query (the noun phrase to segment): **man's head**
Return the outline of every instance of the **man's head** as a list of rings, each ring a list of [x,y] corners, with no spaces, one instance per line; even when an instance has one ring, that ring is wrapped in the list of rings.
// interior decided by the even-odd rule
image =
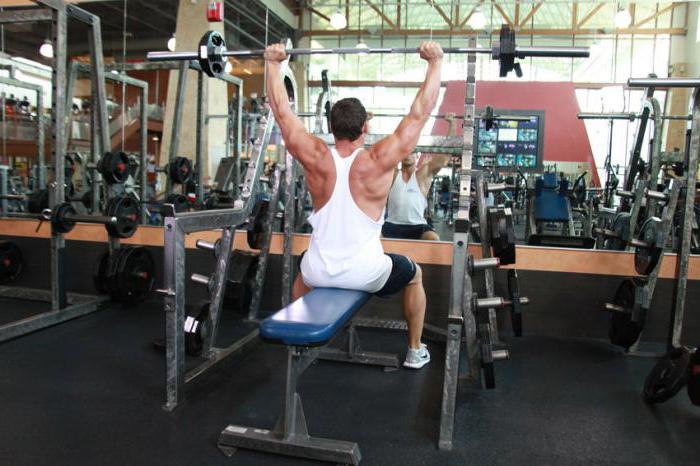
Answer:
[[[361,102],[355,98],[346,98],[338,101],[332,106],[330,119],[331,125],[331,130],[336,140],[343,140],[354,141],[367,132],[367,113]]]

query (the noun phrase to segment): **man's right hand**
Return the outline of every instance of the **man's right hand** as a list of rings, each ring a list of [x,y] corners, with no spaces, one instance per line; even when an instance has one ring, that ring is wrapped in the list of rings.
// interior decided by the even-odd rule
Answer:
[[[430,41],[421,43],[419,47],[419,53],[421,58],[429,62],[433,62],[437,61],[442,60],[443,56],[443,51],[441,47],[438,43]]]
[[[274,44],[270,45],[265,49],[264,56],[265,61],[277,62],[280,63],[286,60],[287,56],[286,49],[284,44]]]

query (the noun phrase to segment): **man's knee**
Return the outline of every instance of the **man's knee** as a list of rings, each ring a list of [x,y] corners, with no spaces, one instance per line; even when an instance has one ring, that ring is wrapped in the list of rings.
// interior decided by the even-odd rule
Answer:
[[[423,233],[421,238],[422,240],[433,241],[439,241],[439,237],[437,233],[435,231],[429,230]]]
[[[422,270],[420,266],[416,263],[415,266],[416,266],[416,270],[415,274],[413,278],[409,283],[409,285],[417,284],[421,284],[422,282]]]

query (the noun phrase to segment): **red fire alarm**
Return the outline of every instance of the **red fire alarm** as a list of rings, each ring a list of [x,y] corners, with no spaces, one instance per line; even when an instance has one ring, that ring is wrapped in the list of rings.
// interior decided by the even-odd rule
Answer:
[[[216,1],[212,1],[208,4],[207,13],[207,18],[208,22],[223,22],[224,11],[223,2]]]

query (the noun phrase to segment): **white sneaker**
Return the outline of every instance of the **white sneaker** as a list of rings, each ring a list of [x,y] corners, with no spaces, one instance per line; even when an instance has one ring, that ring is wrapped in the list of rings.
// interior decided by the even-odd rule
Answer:
[[[420,349],[413,349],[409,348],[403,366],[407,368],[415,369],[419,369],[421,368],[430,362],[430,355],[426,345],[421,343]]]

